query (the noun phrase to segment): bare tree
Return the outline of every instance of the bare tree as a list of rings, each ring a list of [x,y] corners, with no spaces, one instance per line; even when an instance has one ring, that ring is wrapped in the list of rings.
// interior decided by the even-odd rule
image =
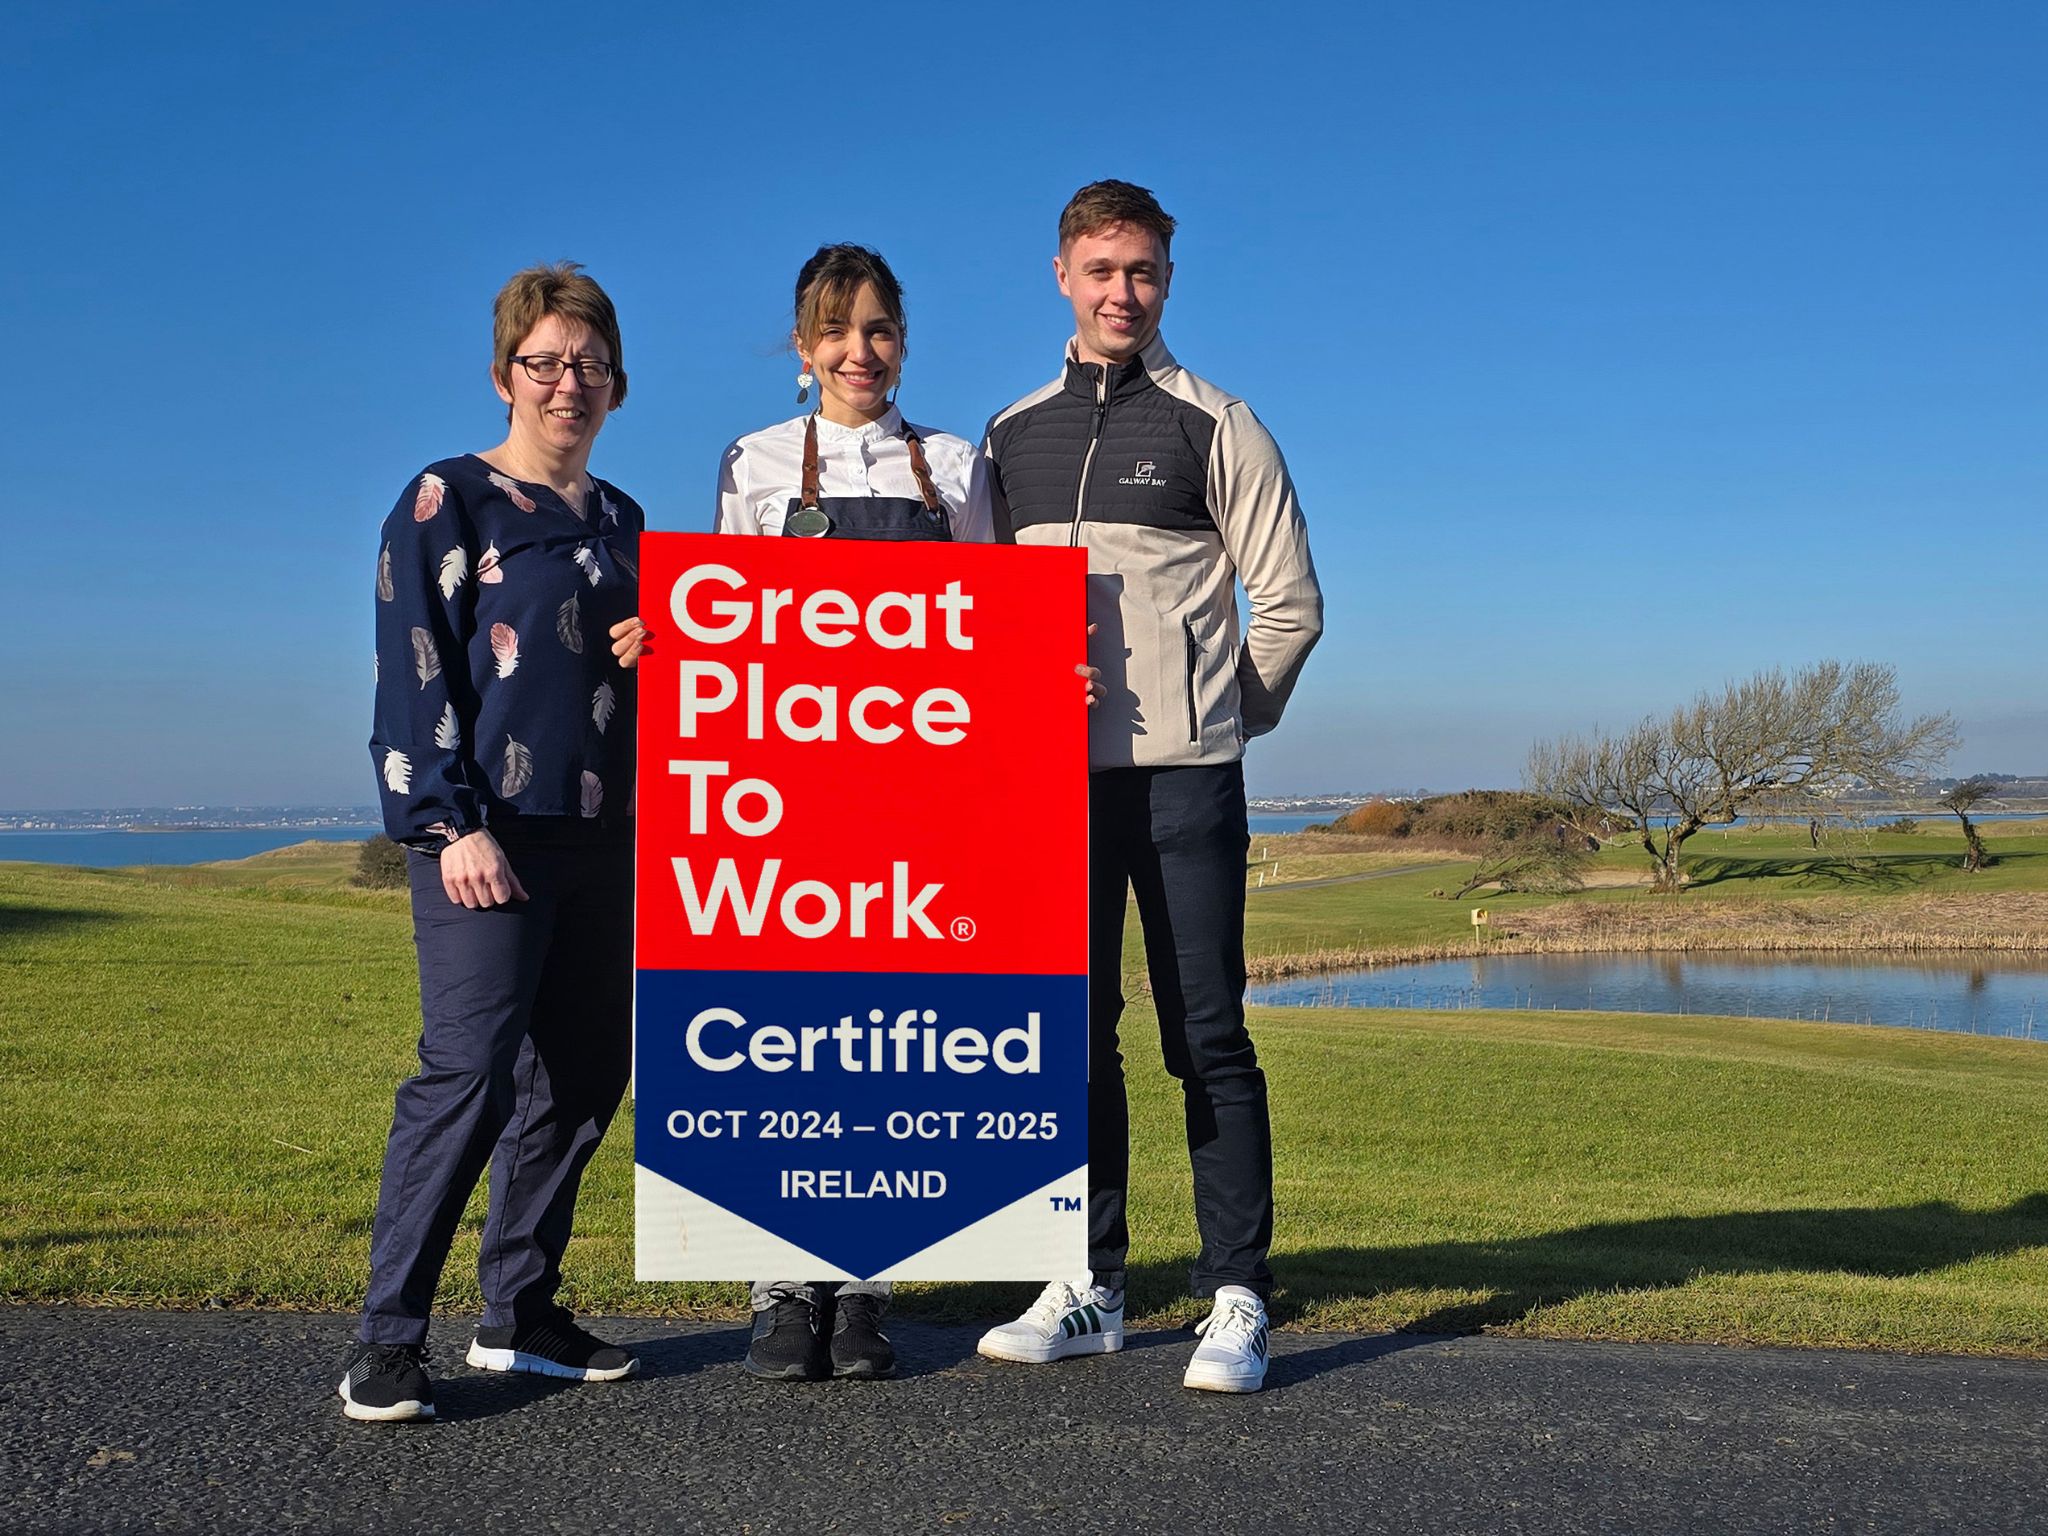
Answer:
[[[1994,793],[1994,785],[1988,780],[1973,777],[1956,785],[1940,797],[1937,802],[1958,816],[1967,843],[1963,868],[1967,872],[1977,872],[1993,862],[1969,813],[1975,807]]]
[[[1832,802],[1852,787],[1898,790],[1936,766],[1955,745],[1955,728],[1946,714],[1899,721],[1896,670],[1883,664],[1824,661],[1789,675],[1774,669],[1698,697],[1663,717],[1651,716],[1619,736],[1566,737],[1534,746],[1524,775],[1529,788],[1564,801],[1587,830],[1620,823],[1625,833],[1639,840],[1655,863],[1657,888],[1675,891],[1685,883],[1681,847],[1702,826],[1729,824],[1748,809]]]

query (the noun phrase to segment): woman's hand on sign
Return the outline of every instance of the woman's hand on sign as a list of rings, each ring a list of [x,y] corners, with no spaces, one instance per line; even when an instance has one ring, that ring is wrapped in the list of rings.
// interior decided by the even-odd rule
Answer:
[[[1076,674],[1084,678],[1086,691],[1086,707],[1093,710],[1106,695],[1106,688],[1100,681],[1100,669],[1085,663],[1075,667]],[[1097,633],[1097,625],[1090,622],[1085,633],[1091,638]]]
[[[634,616],[611,626],[609,633],[612,639],[612,652],[622,668],[633,669],[642,655],[651,653],[652,630],[647,629],[639,617]]]
[[[529,898],[499,844],[486,830],[471,833],[448,845],[441,853],[439,865],[445,891],[452,903],[479,910]]]

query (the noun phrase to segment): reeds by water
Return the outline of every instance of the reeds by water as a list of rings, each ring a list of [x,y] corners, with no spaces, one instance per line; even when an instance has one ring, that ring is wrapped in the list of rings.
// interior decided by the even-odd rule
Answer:
[[[1743,951],[2048,952],[2048,893],[2011,891],[1983,894],[1943,894],[1889,899],[1880,906],[1851,899],[1694,899],[1654,896],[1617,900],[1565,900],[1543,907],[1500,914],[1499,926],[1489,936],[1445,943],[1392,946],[1354,945],[1247,955],[1248,976],[1256,982],[1317,972],[1469,956],[1477,952],[1502,954]]]

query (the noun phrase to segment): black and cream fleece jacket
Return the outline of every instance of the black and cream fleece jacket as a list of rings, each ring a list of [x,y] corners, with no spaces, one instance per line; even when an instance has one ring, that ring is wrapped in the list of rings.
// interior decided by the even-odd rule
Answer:
[[[984,449],[993,467],[998,539],[1024,544],[1069,544],[1088,549],[1090,653],[1108,692],[1089,720],[1091,769],[1212,764],[1238,759],[1246,739],[1274,729],[1322,625],[1322,604],[1301,510],[1280,451],[1248,405],[1182,368],[1156,335],[1139,357],[1110,368],[1076,361],[1071,344],[1062,376],[999,413],[989,425]],[[1240,635],[1234,587],[1242,579],[1251,607],[1250,624]]]

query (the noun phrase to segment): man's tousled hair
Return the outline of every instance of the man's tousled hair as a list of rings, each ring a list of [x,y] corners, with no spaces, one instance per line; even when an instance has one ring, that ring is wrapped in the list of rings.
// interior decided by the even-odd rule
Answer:
[[[1063,251],[1076,239],[1123,224],[1154,233],[1169,254],[1177,220],[1165,212],[1150,190],[1125,181],[1111,179],[1092,182],[1075,193],[1062,212],[1059,225],[1059,244]]]

